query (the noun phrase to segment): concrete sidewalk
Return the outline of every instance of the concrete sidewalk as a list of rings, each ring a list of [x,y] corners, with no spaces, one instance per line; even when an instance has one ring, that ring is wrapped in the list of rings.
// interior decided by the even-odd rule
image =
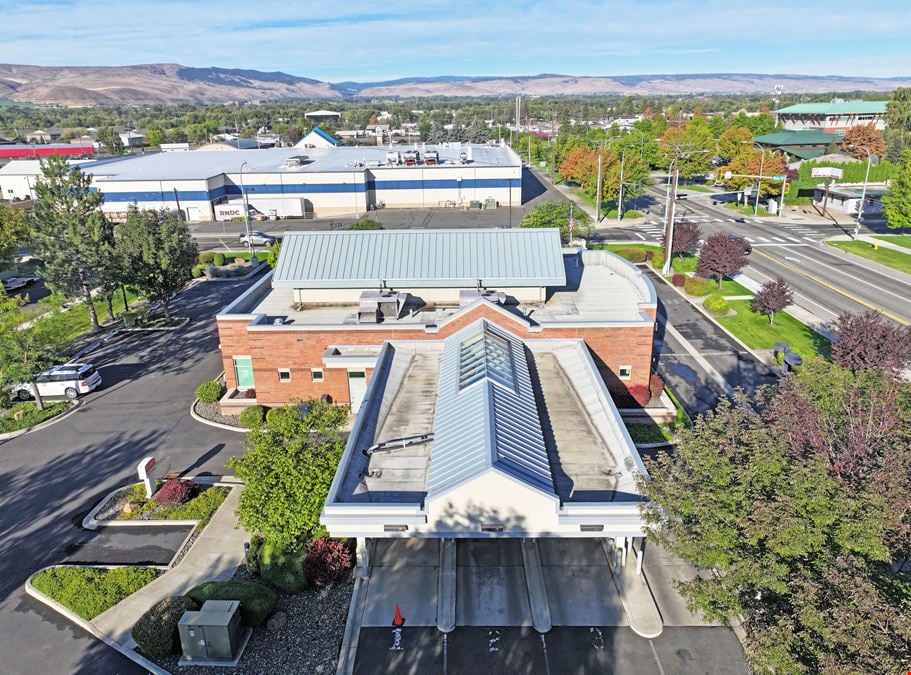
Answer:
[[[136,620],[146,611],[165,597],[183,594],[203,581],[229,579],[244,559],[244,544],[248,539],[248,533],[238,528],[235,513],[242,486],[233,487],[225,500],[184,558],[177,566],[167,571],[150,584],[92,620],[91,624],[98,631],[128,649],[136,647],[131,637],[131,630]]]

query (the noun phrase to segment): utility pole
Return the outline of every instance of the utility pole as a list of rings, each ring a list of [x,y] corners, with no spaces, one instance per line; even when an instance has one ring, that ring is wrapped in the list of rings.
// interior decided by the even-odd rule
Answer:
[[[853,235],[855,239],[859,236],[865,204],[865,200],[869,176],[872,160],[872,156],[868,148],[863,148],[867,155],[867,164],[861,198],[859,203],[857,220]]]
[[[596,224],[601,223],[601,210],[602,188],[602,154],[599,152],[597,160],[597,172],[596,195]]]
[[[528,162],[529,168],[532,164],[531,157],[531,139],[530,124],[527,118],[527,129],[528,141],[527,146],[528,158]]]
[[[677,186],[679,178],[679,168],[675,166],[677,158],[675,158],[672,167],[673,177],[669,174],[668,198],[665,231],[665,261],[662,270],[662,274],[666,275],[670,273],[672,259],[673,226],[675,215],[675,206]]]
[[[621,164],[620,173],[619,190],[617,208],[617,221],[620,222],[622,217],[623,190],[624,182],[625,150],[621,153]]]

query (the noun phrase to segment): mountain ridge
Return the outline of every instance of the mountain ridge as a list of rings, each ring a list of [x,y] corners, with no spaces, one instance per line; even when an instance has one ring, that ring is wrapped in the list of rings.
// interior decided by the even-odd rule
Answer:
[[[547,73],[515,76],[495,75],[467,76],[449,75],[408,77],[374,82],[347,81],[332,83],[276,71],[213,67],[195,67],[171,63],[120,66],[43,66],[0,64],[0,101],[71,106],[246,102],[264,100],[349,98],[420,98],[433,96],[464,97],[587,95],[718,95],[771,94],[778,85],[789,95],[837,92],[888,92],[898,86],[911,86],[911,77],[863,77],[857,76],[741,73],[679,73],[602,76],[582,76]]]

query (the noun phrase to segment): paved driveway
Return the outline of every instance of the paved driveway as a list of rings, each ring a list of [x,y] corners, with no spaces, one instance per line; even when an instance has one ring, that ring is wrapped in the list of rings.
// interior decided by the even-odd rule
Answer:
[[[141,672],[135,665],[26,596],[21,588],[27,576],[39,568],[66,559],[123,561],[128,555],[151,561],[169,557],[183,533],[178,529],[137,545],[125,535],[92,535],[78,527],[84,515],[109,490],[136,479],[135,465],[145,454],[155,454],[169,470],[222,474],[226,456],[241,452],[243,435],[201,426],[187,415],[195,386],[221,372],[213,315],[251,283],[247,282],[200,284],[185,292],[176,303],[175,312],[194,319],[182,332],[137,334],[113,341],[90,356],[104,377],[104,387],[85,398],[85,405],[69,419],[41,431],[0,443],[0,629],[1,671],[9,673],[124,673]]]

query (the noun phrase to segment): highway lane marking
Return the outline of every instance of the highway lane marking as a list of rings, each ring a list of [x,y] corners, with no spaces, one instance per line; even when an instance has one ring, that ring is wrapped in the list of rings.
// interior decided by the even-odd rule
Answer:
[[[820,261],[806,256],[801,256],[812,262],[840,273],[850,278],[868,285],[880,292],[888,294],[903,301],[907,301],[907,296],[898,294],[880,287],[873,283],[861,278]],[[911,286],[911,283],[892,277],[886,277],[889,279],[905,285]],[[817,249],[825,252],[825,249]],[[866,269],[865,267],[865,271],[873,271]]]
[[[808,236],[804,236],[803,238],[808,241],[814,242],[814,244],[817,240],[814,238]]]
[[[838,250],[827,246],[822,246],[819,251],[829,256],[837,259],[841,261],[849,262],[860,265],[848,254],[838,254],[833,251]],[[907,286],[911,286],[911,282],[908,282],[900,278],[896,277],[884,272],[869,268],[863,268],[867,271],[878,275]],[[837,271],[841,271],[834,267],[831,269],[836,269]],[[824,263],[820,263],[818,264],[827,265]]]
[[[768,242],[770,241],[768,238],[759,236],[761,237],[757,237],[763,242]]]
[[[644,240],[646,239],[643,235],[639,233],[635,233],[637,237],[638,237],[642,240]]]
[[[796,243],[800,243],[800,241],[798,238],[789,236],[785,238]]]
[[[800,298],[816,306],[824,312],[828,313],[834,318],[838,317],[839,313],[832,310],[809,297],[795,290],[794,293],[795,297]],[[760,276],[769,281],[774,279],[775,277],[770,276],[754,268],[750,268],[750,276]]]
[[[905,326],[911,326],[910,322],[896,315],[889,311],[874,305],[853,294],[846,291],[794,266],[784,262],[760,251],[756,251],[757,254],[800,275],[812,280],[821,285],[863,306],[878,312],[891,319]]]
[[[746,237],[746,240],[751,243],[756,243],[756,240],[752,238],[748,237]]]
[[[776,241],[784,243],[787,240],[777,237],[773,236],[772,239],[774,239]]]

